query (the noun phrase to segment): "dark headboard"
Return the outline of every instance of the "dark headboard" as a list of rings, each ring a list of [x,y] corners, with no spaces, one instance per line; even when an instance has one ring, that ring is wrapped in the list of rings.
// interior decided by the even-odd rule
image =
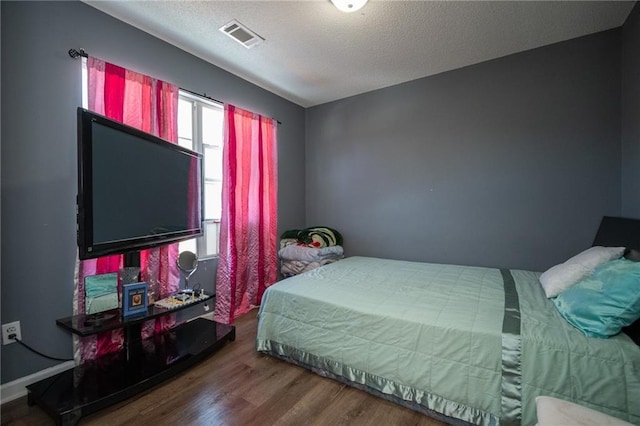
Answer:
[[[629,249],[640,249],[640,220],[636,219],[612,217],[604,216],[601,222],[593,244],[594,246],[617,247],[625,247]]]
[[[612,247],[623,246],[629,249],[640,250],[640,220],[636,219],[611,217],[605,216],[602,220],[593,244],[595,246],[607,246]],[[640,320],[638,320],[631,325],[622,330],[633,339],[636,344],[640,345]]]

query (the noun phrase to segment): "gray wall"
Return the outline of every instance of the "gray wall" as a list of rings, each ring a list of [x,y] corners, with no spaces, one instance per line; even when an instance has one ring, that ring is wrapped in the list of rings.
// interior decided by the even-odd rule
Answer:
[[[1,1],[2,150],[1,154],[2,274],[1,315],[2,323],[20,320],[23,340],[45,353],[61,357],[72,357],[71,336],[55,325],[55,319],[71,315],[75,256],[76,134],[76,108],[81,105],[81,64],[67,55],[68,48],[83,48],[92,55],[120,65],[176,84],[180,86],[280,120],[283,124],[278,127],[279,157],[279,229],[284,230],[304,226],[304,109],[213,66],[80,2],[13,2]],[[1,382],[5,383],[56,364],[29,352],[17,344],[1,346]],[[212,290],[216,266],[214,260],[203,264],[194,278]]]
[[[308,225],[326,224],[344,233],[346,255],[363,255],[423,261],[543,270],[590,246],[602,215],[621,214],[620,137],[620,29],[616,29],[510,56],[307,109],[306,174],[306,216]]]
[[[622,216],[640,218],[640,52],[640,3],[637,3],[624,24],[622,32],[622,139]]]
[[[71,356],[71,337],[55,325],[55,319],[70,315],[75,251],[76,136],[75,109],[81,103],[80,64],[67,56],[68,48],[81,48],[98,57],[282,120],[279,130],[279,230],[324,224],[344,232],[347,255],[367,255],[451,263],[544,269],[589,245],[602,214],[640,217],[638,110],[638,5],[621,31],[615,30],[515,55],[308,109],[303,109],[79,2],[1,2],[0,6],[2,114],[1,197],[2,270],[1,323],[21,320],[23,340],[52,355]],[[1,346],[2,384],[55,364],[14,345]],[[212,282],[216,263],[204,262],[192,280]]]

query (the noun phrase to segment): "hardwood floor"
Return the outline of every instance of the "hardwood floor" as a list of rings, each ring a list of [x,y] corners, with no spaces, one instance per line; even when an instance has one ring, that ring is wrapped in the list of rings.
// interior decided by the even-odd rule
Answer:
[[[227,344],[223,349],[175,378],[147,392],[82,419],[79,425],[127,425],[150,424],[155,426],[172,425],[401,425],[441,426],[445,424],[428,417],[366,393],[257,352],[255,348],[256,326],[256,310],[236,320],[236,340]],[[25,397],[3,405],[0,416],[2,425],[50,425],[54,422],[38,407],[28,407]]]

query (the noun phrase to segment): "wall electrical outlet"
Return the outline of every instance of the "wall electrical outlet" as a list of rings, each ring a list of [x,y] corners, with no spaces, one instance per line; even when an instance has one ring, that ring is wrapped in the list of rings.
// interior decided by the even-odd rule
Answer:
[[[16,342],[15,338],[21,340],[21,330],[19,320],[14,322],[5,324],[2,325],[2,341],[3,345],[5,345]]]

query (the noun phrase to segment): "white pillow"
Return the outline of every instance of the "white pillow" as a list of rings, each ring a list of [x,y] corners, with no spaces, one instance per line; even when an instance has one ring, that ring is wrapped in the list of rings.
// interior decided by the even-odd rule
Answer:
[[[540,277],[540,281],[547,297],[551,298],[556,296],[565,290],[593,273],[594,269],[598,266],[602,264],[621,257],[625,250],[625,247],[610,247],[594,246],[569,259],[563,263],[552,267],[543,273]]]
[[[626,247],[610,247],[594,246],[569,259],[564,263],[579,263],[592,270],[604,263],[621,257],[624,253]]]

